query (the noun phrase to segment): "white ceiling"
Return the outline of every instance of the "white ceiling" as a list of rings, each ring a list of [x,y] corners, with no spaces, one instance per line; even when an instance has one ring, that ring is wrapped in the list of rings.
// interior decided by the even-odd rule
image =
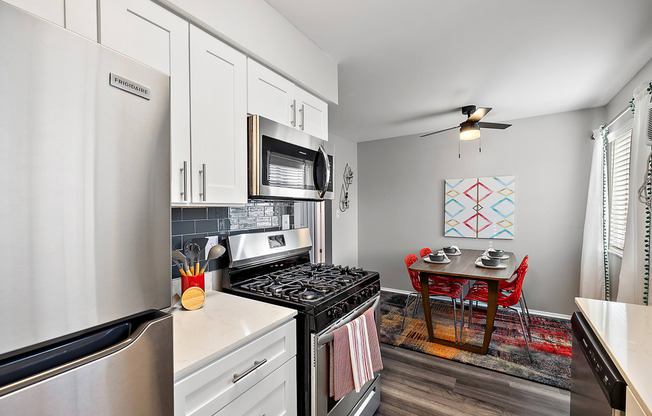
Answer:
[[[464,118],[457,109],[470,103],[494,108],[484,121],[497,122],[605,105],[652,57],[652,0],[381,0],[265,0],[339,64],[339,105],[329,107],[330,131],[351,140],[362,141],[430,132],[459,124]]]

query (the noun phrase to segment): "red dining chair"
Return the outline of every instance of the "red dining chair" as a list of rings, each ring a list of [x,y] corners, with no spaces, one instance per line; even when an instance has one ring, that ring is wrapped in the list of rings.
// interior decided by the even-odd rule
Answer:
[[[514,291],[516,284],[516,277],[521,270],[528,265],[529,255],[525,255],[525,256],[519,266],[514,271],[510,280],[502,281],[499,282],[499,290],[504,291]],[[525,293],[524,288],[521,288],[521,297],[519,302],[522,311],[525,311],[525,319],[528,335],[531,341],[531,335],[530,326],[531,320],[529,310],[525,298]],[[475,284],[482,285],[487,285],[487,283],[483,281],[479,281]]]
[[[458,341],[457,320],[456,298],[461,297],[462,290],[460,285],[447,281],[433,280],[429,279],[429,285],[428,290],[430,296],[441,296],[450,297],[453,305],[455,338],[456,342]],[[413,253],[405,257],[405,262],[413,289],[416,291],[417,296],[415,301],[417,306],[419,301],[421,292],[421,285],[418,272],[410,270],[409,267],[419,260]],[[404,309],[402,329],[404,326],[406,314],[410,299],[415,293],[409,293],[406,302]],[[462,319],[464,315],[464,305],[462,302]],[[424,313],[430,313],[430,311],[424,311]]]
[[[532,361],[528,338],[520,311],[512,307],[520,302],[522,291],[522,287],[525,276],[529,268],[527,261],[525,264],[518,267],[516,277],[513,281],[513,288],[510,292],[499,290],[497,304],[502,307],[516,311],[518,315],[522,331],[530,359]],[[488,302],[488,285],[478,282],[473,285],[468,293],[463,299],[471,302],[470,308],[472,317],[472,301],[475,300],[484,302]],[[469,324],[472,321],[470,316]]]
[[[433,275],[432,279],[433,278],[437,280],[448,281],[462,285],[465,285],[469,283],[469,279],[458,278],[446,276],[438,275]],[[419,251],[419,253],[421,258],[423,258],[428,255],[432,253],[431,249],[429,248],[424,248]]]

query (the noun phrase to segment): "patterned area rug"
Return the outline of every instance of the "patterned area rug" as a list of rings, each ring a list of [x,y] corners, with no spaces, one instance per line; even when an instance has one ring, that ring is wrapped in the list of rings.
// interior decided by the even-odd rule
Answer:
[[[414,310],[414,295],[408,310],[404,326],[402,330],[403,310],[407,295],[383,292],[381,296],[381,307],[380,342],[421,352],[488,369],[505,373],[537,382],[569,390],[570,385],[572,335],[570,320],[531,315],[532,321],[530,325],[532,340],[530,344],[533,362],[530,362],[521,330],[518,316],[516,312],[500,307],[494,323],[495,330],[486,356],[456,349],[429,342],[422,303],[419,303],[415,317],[411,316]],[[435,336],[454,341],[453,310],[451,302],[447,300],[431,298],[431,307]],[[481,347],[486,321],[485,309],[481,307],[473,309],[473,320],[470,327],[465,323],[463,334],[463,341]],[[468,322],[468,307],[465,311]],[[458,307],[458,327],[460,314]]]

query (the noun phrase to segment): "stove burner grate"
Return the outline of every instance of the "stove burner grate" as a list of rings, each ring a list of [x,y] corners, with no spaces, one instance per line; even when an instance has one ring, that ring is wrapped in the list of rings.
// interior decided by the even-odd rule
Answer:
[[[239,285],[241,289],[262,294],[266,296],[277,297],[302,302],[316,302],[338,293],[365,277],[365,273],[362,269],[322,264],[306,264],[271,272],[245,281]]]

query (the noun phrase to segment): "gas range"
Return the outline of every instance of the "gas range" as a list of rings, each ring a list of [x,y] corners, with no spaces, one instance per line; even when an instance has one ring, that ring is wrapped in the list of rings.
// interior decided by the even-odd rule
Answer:
[[[230,279],[224,291],[296,309],[309,318],[310,330],[318,331],[341,317],[380,291],[379,273],[351,267],[325,264],[300,263],[309,259],[300,256],[289,261],[286,260],[282,263],[268,266],[269,272],[262,272],[260,268],[245,271],[231,270],[229,274]],[[275,269],[281,267],[280,271]]]
[[[298,414],[305,415],[350,414],[354,408],[366,407],[371,415],[379,403],[379,375],[366,384],[363,391],[352,393],[338,403],[328,396],[328,363],[323,342],[333,331],[371,308],[378,310],[380,278],[378,273],[357,268],[325,264],[311,264],[310,257],[311,239],[307,228],[281,231],[234,235],[228,237],[230,264],[228,271],[221,281],[223,291],[233,294],[298,310],[296,317],[297,331],[297,386]],[[330,412],[336,405],[338,410],[335,414]]]
[[[320,302],[342,291],[364,277],[369,272],[364,272],[362,269],[323,264],[306,264],[256,277],[238,285],[240,288],[265,295],[300,302],[311,303]]]

